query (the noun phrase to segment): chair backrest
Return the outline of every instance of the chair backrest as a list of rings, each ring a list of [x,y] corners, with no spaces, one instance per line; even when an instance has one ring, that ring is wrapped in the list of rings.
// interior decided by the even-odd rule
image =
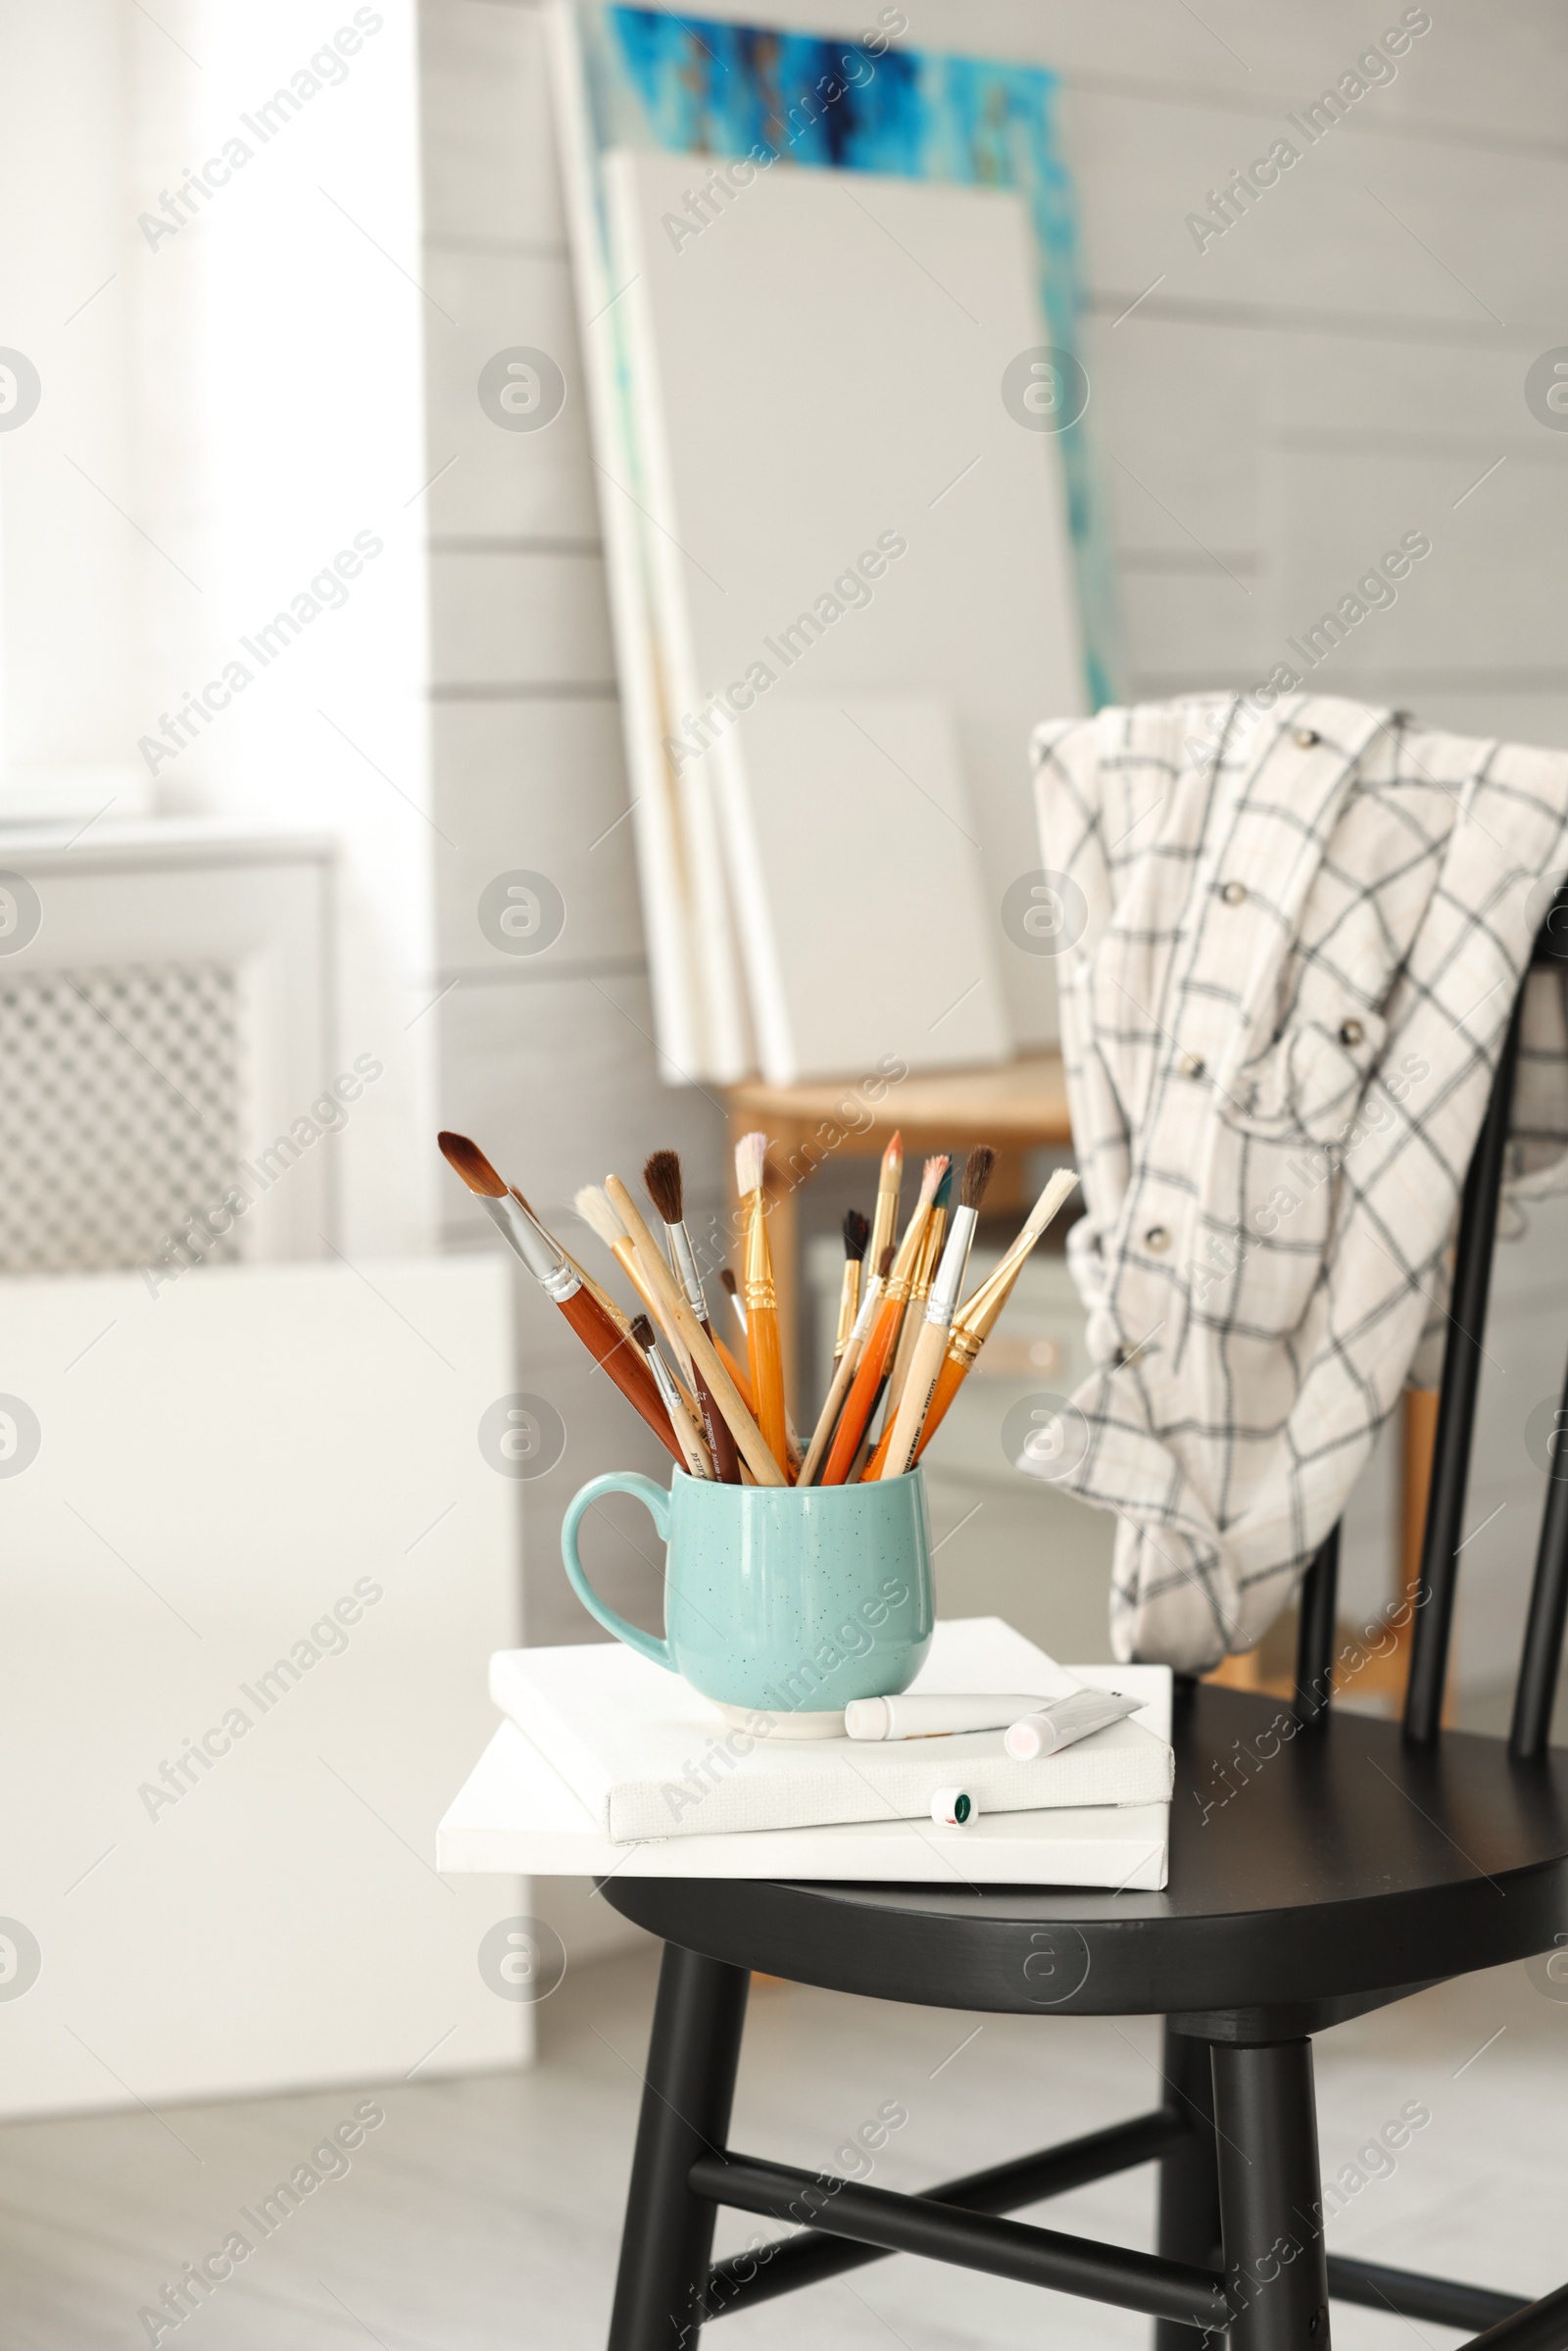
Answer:
[[[1462,1197],[1413,1628],[1403,1724],[1405,1739],[1422,1746],[1435,1742],[1441,1731],[1493,1260],[1518,1056],[1523,988],[1509,1023]],[[1516,1687],[1509,1746],[1517,1760],[1538,1760],[1546,1750],[1568,1615],[1568,1463],[1548,1475],[1537,1561]],[[1340,1542],[1337,1527],[1322,1546],[1301,1586],[1297,1668],[1298,1700],[1310,1718],[1322,1716],[1331,1694]],[[1536,942],[1531,968],[1568,963],[1568,889],[1566,885],[1553,903]],[[1567,1375],[1562,1407],[1568,1416]]]

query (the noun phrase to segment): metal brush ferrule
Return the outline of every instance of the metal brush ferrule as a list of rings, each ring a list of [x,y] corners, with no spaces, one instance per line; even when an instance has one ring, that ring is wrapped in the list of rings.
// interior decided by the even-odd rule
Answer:
[[[684,1405],[671,1374],[656,1347],[645,1351],[645,1357],[666,1411],[673,1415],[684,1412]]]
[[[707,1324],[708,1313],[704,1292],[687,1226],[681,1221],[664,1227],[675,1274],[683,1289],[688,1308],[700,1322]]]
[[[869,1333],[884,1287],[882,1278],[874,1274],[867,1283],[858,1310],[851,1335],[852,1339],[863,1342]]]
[[[859,1301],[862,1268],[860,1260],[850,1258],[845,1262],[833,1354],[835,1363],[841,1358],[855,1324]]]
[[[925,1320],[948,1327],[953,1321],[974,1233],[978,1220],[977,1210],[961,1205],[956,1212],[926,1311]]]
[[[564,1303],[582,1287],[581,1280],[558,1245],[514,1195],[510,1195],[505,1202],[496,1204],[507,1212],[517,1252],[553,1302]]]

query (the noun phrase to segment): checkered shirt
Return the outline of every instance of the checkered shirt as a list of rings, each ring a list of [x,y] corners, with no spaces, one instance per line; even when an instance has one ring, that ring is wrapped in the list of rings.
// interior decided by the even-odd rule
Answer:
[[[1336,1521],[1413,1365],[1430,1386],[1441,1344],[1457,1203],[1531,946],[1568,861],[1568,754],[1457,738],[1351,701],[1293,695],[1268,711],[1213,695],[1042,725],[1032,741],[1043,860],[1040,930],[1059,951],[1062,1050],[1086,1211],[1068,1241],[1096,1367],[1055,1417],[1042,1472],[1118,1518],[1110,1621],[1115,1653],[1200,1671],[1260,1641]],[[1546,968],[1528,979],[1509,1167],[1510,1199],[1563,1181],[1568,1144],[1568,1030],[1561,974]]]

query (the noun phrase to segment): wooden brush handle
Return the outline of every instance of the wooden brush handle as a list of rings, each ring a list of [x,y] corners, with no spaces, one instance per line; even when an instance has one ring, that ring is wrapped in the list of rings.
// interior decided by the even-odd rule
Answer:
[[[729,1373],[748,1410],[755,1418],[755,1402],[750,1384],[749,1371],[741,1365],[723,1339],[716,1332],[712,1334],[715,1348]]]
[[[751,1370],[751,1383],[757,1405],[757,1419],[764,1440],[782,1471],[786,1470],[789,1458],[781,1349],[776,1307],[748,1305],[748,1348]]]
[[[799,1473],[798,1484],[808,1486],[815,1481],[841,1410],[854,1379],[858,1359],[850,1343],[835,1369],[833,1379]]]
[[[881,1459],[875,1470],[868,1466],[865,1476],[899,1476],[912,1466],[917,1450],[921,1429],[935,1390],[946,1353],[949,1326],[922,1319],[908,1358],[905,1387],[887,1436],[878,1450]]]
[[[787,1483],[785,1474],[774,1459],[711,1342],[678,1292],[627,1189],[615,1175],[606,1179],[606,1189],[639,1250],[645,1276],[660,1293],[663,1312],[673,1319],[692,1358],[694,1368],[700,1369],[722,1415],[731,1427],[739,1451],[759,1484],[780,1488]]]
[[[585,1287],[561,1303],[562,1313],[597,1360],[683,1469],[688,1465],[650,1372],[634,1342],[621,1336],[612,1320]]]
[[[847,1480],[870,1418],[897,1336],[902,1312],[902,1301],[888,1301],[880,1307],[842,1412],[820,1483],[834,1486]]]

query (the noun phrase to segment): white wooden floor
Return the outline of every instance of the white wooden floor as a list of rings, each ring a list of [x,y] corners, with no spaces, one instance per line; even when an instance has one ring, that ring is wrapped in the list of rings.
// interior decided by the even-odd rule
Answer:
[[[257,2244],[249,2260],[163,2341],[201,2351],[340,2351],[371,2341],[390,2351],[598,2351],[605,2334],[653,1984],[651,1954],[635,1953],[571,1978],[541,2011],[542,2059],[533,2072],[9,2127],[0,2133],[0,2339],[9,2351],[97,2351],[150,2340],[137,2312],[238,2227]],[[1410,2100],[1431,2110],[1391,2177],[1370,2180],[1330,2237],[1342,2249],[1532,2294],[1568,2278],[1568,2011],[1514,1967],[1432,1992],[1317,2042],[1323,2168],[1335,2173]],[[755,1990],[734,2131],[735,2143],[818,2169],[859,2124],[894,2102],[909,2117],[877,2160],[877,2183],[907,2189],[1105,2123],[1151,2104],[1156,2089],[1153,2028],[1095,2021],[992,2018],[896,2007],[765,1984]],[[813,2351],[968,2351],[1148,2343],[1142,2320],[936,2266],[896,2259],[718,2324],[707,2339],[739,2351],[810,2342]],[[242,2218],[369,2093],[384,2109],[385,2123],[264,2242]],[[1142,2245],[1150,2241],[1152,2172],[1083,2190],[1049,2207],[1051,2224]],[[1456,2338],[1382,2315],[1336,2308],[1338,2351],[1408,2351],[1412,2333],[1438,2351]],[[744,2243],[751,2222],[723,2216],[720,2249]]]

